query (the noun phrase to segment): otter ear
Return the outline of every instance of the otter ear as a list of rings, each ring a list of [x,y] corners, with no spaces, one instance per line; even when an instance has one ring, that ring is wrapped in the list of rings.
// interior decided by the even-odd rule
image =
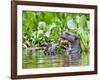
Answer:
[[[75,40],[79,40],[79,37],[77,36],[75,36]]]
[[[71,33],[69,32],[64,33],[67,35],[71,35]]]
[[[75,40],[79,39],[74,33],[70,32],[68,32],[67,35],[69,34],[69,35],[73,36],[73,40]]]
[[[74,40],[77,40],[78,38],[76,35]]]

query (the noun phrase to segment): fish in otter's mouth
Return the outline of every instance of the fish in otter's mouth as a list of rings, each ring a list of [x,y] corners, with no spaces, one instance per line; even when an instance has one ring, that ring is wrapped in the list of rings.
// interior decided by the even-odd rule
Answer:
[[[80,58],[81,56],[80,51],[81,53],[80,39],[78,38],[79,37],[74,34],[75,33],[68,32],[64,32],[61,34],[62,44],[62,49],[65,50],[67,49],[68,53],[66,54],[70,55],[71,60],[70,58],[71,61],[71,65],[79,65],[80,63]]]

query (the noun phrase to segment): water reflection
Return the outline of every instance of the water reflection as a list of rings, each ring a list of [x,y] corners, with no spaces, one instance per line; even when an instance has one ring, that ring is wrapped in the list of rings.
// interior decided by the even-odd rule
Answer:
[[[70,56],[69,55],[57,54],[55,55],[57,56],[52,56],[52,57],[44,55],[43,51],[41,50],[32,50],[34,51],[30,50],[23,50],[23,68],[40,68],[55,67],[61,67],[74,66],[75,65],[76,66],[80,64],[79,62],[81,61],[77,60],[72,61]],[[74,63],[74,65],[71,64]]]

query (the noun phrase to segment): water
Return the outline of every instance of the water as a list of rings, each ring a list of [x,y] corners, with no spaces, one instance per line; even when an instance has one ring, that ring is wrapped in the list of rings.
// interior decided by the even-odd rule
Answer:
[[[23,65],[23,68],[48,68],[48,67],[68,67],[68,66],[76,66],[76,64],[75,61],[72,61],[71,58],[69,57],[69,55],[66,56],[62,54],[57,54],[56,56],[53,56],[54,57],[46,56],[44,54],[42,50],[39,50],[39,51],[29,51],[28,52],[26,50],[23,50],[23,58],[22,59],[24,60],[22,62],[24,63],[22,65]],[[85,66],[85,65],[89,65],[87,63],[88,60],[87,59],[88,57],[86,56],[85,55],[84,56],[82,55],[82,59],[78,61],[80,62],[78,65],[78,66]],[[75,65],[72,65],[73,62]],[[80,62],[81,60],[82,62]],[[80,63],[82,63],[81,65]],[[86,61],[85,60],[86,60]],[[84,61],[84,62],[83,61]]]

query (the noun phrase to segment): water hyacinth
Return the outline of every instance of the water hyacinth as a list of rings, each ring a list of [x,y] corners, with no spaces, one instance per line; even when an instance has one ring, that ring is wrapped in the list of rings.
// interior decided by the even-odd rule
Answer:
[[[76,22],[79,23],[80,21],[80,16],[76,16]]]
[[[49,37],[50,35],[50,31],[49,31],[45,33],[44,36]]]
[[[62,23],[60,19],[58,18],[56,18],[56,22],[61,23]]]
[[[36,33],[38,32],[34,31],[32,34],[32,37],[35,38],[36,38]]]
[[[23,44],[23,48],[25,48],[26,50],[27,46],[26,44],[25,44]]]
[[[38,28],[41,28],[46,26],[46,22],[42,21],[41,20],[38,24]]]
[[[41,33],[43,36],[43,31],[42,30],[38,30],[34,32],[33,31],[32,35],[34,39],[33,40],[37,38],[37,36],[38,38]]]
[[[90,21],[87,21],[87,26],[89,30],[90,27]]]
[[[79,26],[78,29],[79,34],[80,33],[84,33],[84,32],[83,28]]]
[[[39,35],[43,35],[43,30],[37,30],[37,38],[38,38],[41,36]]]
[[[38,29],[37,34],[43,34],[43,30],[39,30]]]
[[[53,23],[49,25],[49,30],[51,30],[53,28],[57,26],[55,25],[57,24]]]
[[[86,27],[86,17],[87,16],[83,15],[80,17],[79,26],[83,27]]]
[[[73,18],[72,18],[68,16],[67,19],[67,25],[69,29],[73,29],[77,26],[76,25],[74,21]]]

